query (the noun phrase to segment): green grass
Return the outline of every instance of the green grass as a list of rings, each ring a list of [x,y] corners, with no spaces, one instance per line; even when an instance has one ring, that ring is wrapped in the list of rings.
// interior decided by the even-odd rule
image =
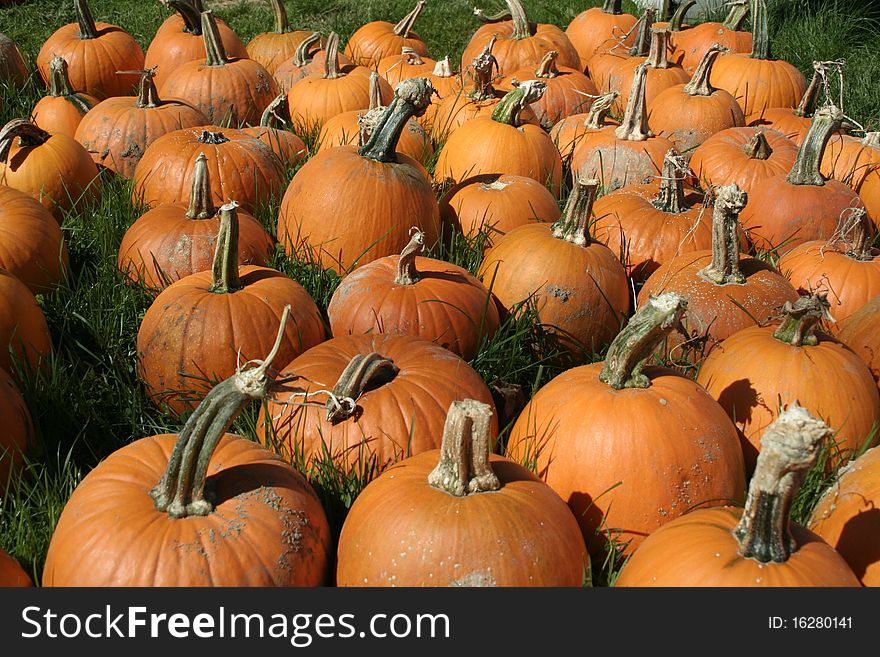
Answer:
[[[135,337],[152,296],[138,287],[124,284],[116,269],[116,253],[125,230],[142,212],[130,204],[130,186],[105,173],[102,203],[65,216],[63,227],[70,251],[71,274],[55,293],[39,297],[53,337],[54,353],[45,370],[38,372],[17,371],[37,430],[26,472],[0,501],[0,547],[17,557],[38,583],[52,529],[70,493],[85,474],[112,451],[143,436],[180,430],[180,419],[156,410],[147,398],[137,376]],[[774,51],[810,74],[812,59],[847,58],[846,112],[865,126],[880,126],[880,73],[874,64],[880,57],[876,9],[844,9],[844,3],[780,0],[773,4]],[[506,318],[496,336],[485,342],[472,364],[489,385],[495,386],[496,400],[512,397],[514,408],[572,363],[551,334],[538,323],[533,305],[525,302],[521,312]],[[397,20],[411,9],[414,0],[301,0],[286,3],[293,28],[339,32],[343,43],[361,23],[374,19]],[[30,0],[20,5],[0,7],[0,30],[19,43],[32,67],[39,48],[55,29],[74,20],[72,1]],[[437,59],[447,54],[456,62],[477,24],[470,13],[473,2],[430,0],[416,28]],[[119,25],[131,32],[144,48],[169,12],[156,0],[91,0],[96,19]],[[371,473],[368,463],[363,471],[344,476],[321,461],[313,466],[309,475],[337,532],[351,503]],[[230,23],[244,41],[271,27],[271,14],[265,1],[206,1],[205,5]],[[280,250],[270,264],[301,282],[324,312],[340,276],[307,262],[291,259]],[[532,20],[565,26],[581,10],[601,3],[596,0],[532,0],[526,3]],[[1,88],[0,124],[27,115],[44,90],[34,75],[23,89]],[[483,235],[471,240],[453,239],[431,253],[475,272],[481,260]],[[256,435],[257,405],[252,405],[236,420],[233,431],[271,444],[270,437]],[[801,517],[831,481],[818,473],[809,480],[798,509]],[[620,562],[601,554],[593,561],[595,582],[612,584]],[[257,216],[274,235],[278,199],[258,209]],[[491,11],[501,8],[500,0],[477,4]],[[511,418],[503,418],[502,444]],[[588,354],[586,360],[600,360],[602,353]]]

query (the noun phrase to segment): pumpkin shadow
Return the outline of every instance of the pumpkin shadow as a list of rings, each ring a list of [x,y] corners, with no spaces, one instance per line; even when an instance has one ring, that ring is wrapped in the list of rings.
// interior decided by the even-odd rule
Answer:
[[[315,496],[304,478],[300,475],[288,464],[280,460],[276,461],[267,460],[265,461],[231,466],[206,478],[206,490],[211,501],[217,507],[241,497],[252,495],[263,495],[265,503],[270,506],[277,505],[277,495],[272,494],[270,488],[280,488],[290,490],[304,496]]]
[[[846,522],[841,533],[833,547],[844,556],[850,567],[858,578],[862,581],[868,568],[880,562],[880,543],[877,539],[880,534],[880,507],[862,511]]]
[[[747,472],[751,473],[754,469],[758,454],[758,448],[749,441],[740,429],[740,424],[751,422],[753,409],[764,404],[757,392],[748,379],[740,379],[732,383],[724,389],[718,397],[718,401],[734,422],[739,437]]]

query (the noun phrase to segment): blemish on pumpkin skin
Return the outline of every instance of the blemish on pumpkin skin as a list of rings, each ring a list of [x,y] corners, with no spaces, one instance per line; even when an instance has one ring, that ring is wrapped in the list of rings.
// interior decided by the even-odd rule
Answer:
[[[576,291],[572,288],[553,285],[547,285],[547,293],[552,296],[560,299],[564,303],[568,301],[575,292]]]
[[[478,572],[472,572],[449,582],[449,587],[497,587],[497,582],[488,572],[484,573]]]

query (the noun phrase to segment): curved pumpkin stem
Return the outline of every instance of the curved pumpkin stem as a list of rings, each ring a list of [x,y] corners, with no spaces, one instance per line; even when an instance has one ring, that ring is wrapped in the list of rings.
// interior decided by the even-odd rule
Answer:
[[[643,62],[636,67],[630,95],[621,125],[615,130],[615,137],[620,140],[635,141],[645,141],[655,134],[648,128],[646,104],[647,63]]]
[[[507,93],[499,102],[493,111],[491,116],[494,121],[516,127],[520,125],[520,114],[527,106],[539,100],[543,95],[546,89],[546,83],[539,80],[529,80],[519,84],[515,89]]]
[[[672,32],[677,32],[681,31],[684,24],[684,19],[686,15],[690,10],[690,9],[696,5],[696,0],[688,0],[680,4],[671,18],[669,22],[669,30]]]
[[[840,129],[844,116],[843,112],[838,108],[832,105],[821,108],[815,112],[810,128],[798,152],[796,160],[790,172],[786,178],[787,182],[793,185],[803,185],[824,186],[826,179],[819,170],[827,144],[832,135]]]
[[[440,450],[440,460],[427,479],[429,485],[456,497],[463,497],[469,494],[499,490],[502,485],[492,469],[489,456],[491,451],[491,436],[490,429],[493,412],[490,405],[471,399],[455,401],[451,404],[446,418]]]
[[[538,78],[554,78],[558,76],[560,72],[557,66],[557,60],[560,53],[554,49],[546,53],[539,64],[534,75]]]
[[[269,354],[258,366],[248,370],[241,370],[212,389],[189,418],[180,432],[162,478],[150,492],[158,510],[167,512],[171,518],[208,515],[214,507],[206,494],[206,482],[208,465],[219,442],[240,412],[253,400],[262,399],[281,387],[282,382],[273,381],[268,375],[268,371],[280,348],[290,311],[288,304],[284,309],[275,343]]]
[[[521,0],[505,0],[508,9],[495,15],[486,15],[481,9],[475,8],[472,13],[482,22],[490,24],[510,20],[513,22],[514,31],[511,38],[518,40],[528,38],[535,34],[532,24],[528,20],[526,13]]]
[[[377,122],[369,141],[358,150],[361,155],[379,162],[397,162],[396,150],[399,139],[406,124],[412,116],[421,116],[430,104],[434,90],[428,78],[413,78],[400,82],[396,87],[394,97]]]
[[[274,26],[274,33],[278,34],[282,34],[290,31],[287,13],[282,0],[269,0],[273,14]]]
[[[766,0],[752,0],[753,5],[752,14],[752,24],[753,46],[751,54],[752,59],[771,60],[768,17],[768,13],[766,4]]]
[[[647,57],[649,53],[651,38],[651,31],[655,18],[655,10],[649,7],[641,17],[636,27],[636,35],[634,43],[628,54],[633,57]]]
[[[729,49],[717,44],[713,44],[705,54],[701,60],[690,81],[685,86],[683,91],[691,96],[711,96],[716,89],[710,85],[710,75],[715,62],[718,56],[723,53],[729,52]]]
[[[325,72],[323,76],[324,79],[336,79],[345,75],[341,72],[339,60],[339,35],[335,32],[331,32],[327,40],[325,47]]]
[[[209,289],[213,293],[224,294],[233,292],[243,288],[238,269],[239,222],[236,209],[239,205],[234,201],[220,207],[220,225],[212,268],[212,283]]]
[[[357,399],[362,395],[369,384],[374,383],[382,378],[391,379],[399,372],[399,368],[389,359],[374,352],[365,355],[361,354],[354,356],[340,376],[329,397],[325,406],[327,413],[326,418],[328,422],[336,423],[352,416],[355,412]]]
[[[598,192],[599,182],[596,178],[584,180],[578,179],[575,184],[569,196],[561,218],[553,224],[551,231],[552,236],[579,246],[587,246],[593,241],[590,231],[593,206]]]
[[[682,315],[687,310],[687,302],[684,297],[675,293],[665,293],[655,297],[649,297],[648,302],[637,311],[613,341],[609,347],[603,367],[599,375],[599,380],[618,390],[626,388],[646,388],[650,386],[650,380],[642,371],[647,360],[655,349],[673,328],[680,328]]]
[[[647,59],[648,66],[655,69],[666,69],[670,67],[668,59],[668,41],[669,31],[664,28],[651,28],[650,50]]]
[[[192,220],[201,220],[210,218],[216,215],[217,210],[213,203],[210,185],[210,179],[207,164],[207,159],[204,153],[201,153],[196,160],[194,168],[189,205],[185,216]]]
[[[734,31],[739,31],[750,12],[750,0],[733,0],[727,3],[731,8],[727,16],[722,23],[723,28]]]
[[[283,130],[290,119],[289,110],[286,93],[282,92],[268,105],[261,116],[260,126],[274,129]]]
[[[412,236],[409,242],[404,248],[401,253],[398,260],[397,275],[394,282],[399,285],[412,285],[418,282],[421,278],[416,266],[416,257],[423,252],[425,244],[425,234],[416,227],[413,227],[410,232]]]
[[[497,39],[497,35],[492,35],[489,42],[486,45],[483,50],[472,62],[473,91],[468,95],[472,100],[483,101],[494,99],[496,95],[492,82],[495,70],[501,70],[498,63],[492,52]]]
[[[790,514],[792,503],[808,472],[817,459],[823,441],[833,433],[831,428],[795,402],[765,430],[761,440],[761,448],[741,519],[732,532],[739,544],[738,555],[764,563],[783,563],[799,548],[790,530]]]
[[[160,0],[162,3],[171,8],[179,14],[184,22],[183,31],[197,36],[202,36],[201,17],[201,13],[202,9],[200,3],[197,6],[195,2],[189,2],[186,0]]]
[[[873,261],[874,256],[871,244],[873,240],[874,224],[868,216],[865,207],[854,207],[842,215],[835,232],[827,244],[842,243],[844,254],[851,258],[863,262]]]
[[[74,0],[74,5],[76,17],[79,28],[78,37],[83,40],[94,39],[99,36],[95,20],[92,14],[89,6],[86,0]]]
[[[794,303],[786,301],[782,309],[785,316],[781,325],[774,333],[773,337],[795,347],[812,346],[818,345],[818,339],[815,333],[816,326],[823,319],[834,322],[833,318],[830,314],[830,304],[827,299],[827,294],[814,293],[810,295],[803,295]]]
[[[719,286],[734,284],[741,285],[746,283],[746,278],[739,267],[740,253],[738,234],[739,216],[748,201],[748,195],[735,184],[716,188],[715,195],[712,228],[712,259],[710,264],[698,272],[700,276]]]
[[[585,128],[597,130],[605,127],[606,123],[605,119],[609,113],[614,102],[620,94],[616,91],[611,91],[610,93],[602,95],[595,99],[590,108],[583,124]]]
[[[311,60],[308,54],[310,50],[315,44],[319,43],[322,37],[320,32],[313,32],[312,34],[302,41],[296,49],[293,56],[293,63],[296,67],[301,68],[307,65]]]
[[[422,11],[426,3],[426,0],[419,0],[414,9],[399,22],[395,26],[393,31],[395,35],[405,38],[409,38],[413,25]]]
[[[680,213],[688,210],[684,188],[684,175],[688,169],[685,159],[677,154],[675,150],[671,148],[665,156],[663,166],[661,187],[658,196],[651,202],[657,209],[667,213]]]
[[[212,12],[209,10],[201,13],[202,29],[202,34],[205,46],[206,54],[206,66],[223,66],[230,62],[220,35],[217,24]]]
[[[812,116],[815,110],[822,77],[820,63],[815,61],[813,64],[814,71],[813,75],[794,113],[797,117],[806,118]]]
[[[13,119],[4,126],[0,131],[0,161],[4,162],[7,161],[14,139],[19,138],[19,146],[38,146],[44,143],[51,137],[50,133],[31,122],[25,119]]]
[[[53,97],[63,97],[77,108],[77,110],[83,114],[87,113],[93,106],[73,89],[69,79],[68,70],[68,65],[65,59],[59,56],[55,56],[50,63],[49,95]]]

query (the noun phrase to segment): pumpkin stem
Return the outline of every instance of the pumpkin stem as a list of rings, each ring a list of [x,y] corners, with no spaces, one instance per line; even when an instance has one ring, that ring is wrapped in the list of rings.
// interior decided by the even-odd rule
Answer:
[[[0,161],[5,162],[8,158],[9,152],[15,138],[19,138],[19,145],[23,147],[32,146],[38,146],[46,142],[51,137],[50,133],[37,126],[37,125],[25,119],[13,119],[4,126],[0,131]]]
[[[620,15],[622,12],[622,0],[603,0],[602,11],[607,14]]]
[[[500,490],[501,484],[490,465],[491,439],[490,429],[493,412],[489,405],[472,399],[452,402],[445,421],[438,465],[429,473],[427,481],[430,486],[456,497],[463,497],[469,494]]]
[[[874,225],[868,216],[865,208],[861,207],[850,208],[848,213],[842,217],[836,232],[845,246],[845,255],[859,261],[869,262],[874,259],[871,246],[873,229]]]
[[[244,286],[240,279],[238,269],[239,221],[236,209],[239,205],[234,201],[219,207],[220,219],[220,225],[212,268],[212,283],[209,291],[220,294],[230,293],[242,289]]]
[[[369,141],[358,151],[361,155],[379,162],[397,162],[396,148],[401,134],[409,119],[415,116],[421,116],[430,104],[434,90],[429,80],[423,76],[402,81],[396,87],[394,97],[377,122]]]
[[[186,0],[160,0],[161,2],[175,11],[180,15],[184,22],[183,32],[190,33],[196,36],[202,36],[201,17],[201,7]]]
[[[140,81],[134,107],[141,108],[155,108],[161,106],[162,102],[159,95],[153,79],[156,72],[156,66],[149,69],[126,71],[117,71],[117,74],[140,74]]]
[[[722,23],[723,28],[733,31],[739,31],[750,12],[749,0],[733,0],[727,3],[731,8],[727,16]]]
[[[651,33],[650,50],[647,58],[647,62],[650,67],[656,69],[667,69],[670,67],[668,59],[668,49],[667,45],[669,32],[664,28],[652,28]]]
[[[716,188],[715,193],[712,227],[712,259],[710,264],[699,271],[698,275],[720,286],[732,284],[741,285],[746,283],[746,278],[739,266],[740,252],[738,235],[739,215],[747,203],[748,195],[735,184]]]
[[[643,62],[635,69],[630,96],[627,105],[621,124],[615,131],[616,138],[620,140],[637,141],[645,141],[655,134],[648,128],[646,105],[647,62]]]
[[[538,78],[554,78],[558,76],[560,72],[557,66],[557,60],[559,55],[559,51],[551,50],[546,53],[539,64],[534,75]]]
[[[202,29],[202,34],[205,46],[206,54],[206,66],[222,66],[230,62],[223,44],[213,12],[209,10],[201,13]]]
[[[448,55],[442,59],[437,61],[431,75],[438,77],[447,78],[453,77],[454,73]]]
[[[814,114],[810,128],[798,152],[796,160],[786,179],[791,185],[808,185],[821,186],[825,184],[826,179],[820,171],[820,167],[826,146],[831,136],[840,129],[844,116],[842,111],[831,104],[818,110]]]
[[[630,57],[647,57],[649,53],[651,37],[650,36],[653,23],[655,19],[655,10],[649,7],[638,21],[636,35],[634,43],[629,52]]]
[[[218,132],[203,130],[202,135],[196,140],[200,143],[215,145],[225,143],[229,141],[222,132]]]
[[[763,130],[759,130],[748,143],[743,146],[742,150],[747,154],[750,159],[754,159],[767,160],[772,155],[773,150],[769,143]]]
[[[810,295],[804,295],[794,302],[786,301],[781,310],[785,316],[779,328],[774,332],[773,337],[786,343],[797,347],[818,345],[818,339],[814,332],[820,320],[834,321],[830,313],[830,304],[827,299],[827,294],[814,293]]]
[[[262,127],[284,130],[286,125],[290,121],[289,109],[286,93],[282,92],[268,105],[262,114],[259,125]]]
[[[516,127],[520,125],[520,114],[527,106],[539,100],[543,95],[546,89],[546,83],[539,80],[529,80],[521,83],[501,99],[493,111],[492,117],[494,121]]]
[[[69,79],[68,69],[68,65],[65,59],[58,56],[54,56],[50,63],[49,95],[55,97],[63,97],[75,106],[80,113],[85,114],[92,108],[92,105],[73,89]]]
[[[79,29],[78,37],[83,40],[90,39],[94,39],[99,36],[95,20],[92,14],[89,6],[86,0],[74,0],[75,13]]]
[[[794,111],[795,115],[802,118],[809,117],[814,113],[822,76],[820,72],[821,68],[818,62],[813,62],[814,72],[810,82],[797,107]]]
[[[493,99],[497,96],[492,83],[494,70],[500,70],[499,64],[493,54],[492,51],[497,39],[497,35],[492,35],[489,42],[486,45],[483,50],[472,62],[473,89],[469,96],[472,100],[479,101],[484,101]]]
[[[338,44],[339,46],[339,35],[335,32],[331,32],[327,40],[325,47],[325,72],[323,76],[324,79],[335,79],[344,76],[340,69]]]
[[[652,205],[660,211],[668,213],[680,213],[688,210],[684,188],[684,178],[688,168],[685,159],[677,154],[675,150],[671,149],[667,153],[664,159],[660,191],[657,197],[652,201]]]
[[[683,91],[691,96],[711,96],[716,89],[710,85],[710,77],[712,69],[717,58],[722,53],[729,52],[729,49],[718,44],[714,44],[708,50],[701,60],[690,81],[685,86]]]
[[[792,503],[808,472],[815,462],[824,439],[832,434],[831,428],[794,402],[786,411],[782,412],[763,434],[755,471],[750,483],[747,498],[740,521],[732,532],[739,544],[738,555],[763,563],[783,563],[799,548],[790,530],[790,514]]]
[[[486,15],[481,9],[475,8],[472,13],[483,23],[491,24],[509,20],[513,21],[513,33],[511,38],[518,40],[528,38],[534,35],[533,27],[528,20],[526,13],[521,0],[505,0],[508,9],[499,13],[494,15]]]
[[[618,91],[613,91],[609,93],[602,95],[595,99],[590,107],[583,125],[585,128],[598,130],[606,125],[605,120],[614,102],[619,95]]]
[[[210,185],[210,179],[207,164],[207,159],[204,153],[201,153],[196,160],[194,167],[189,206],[185,216],[192,220],[201,220],[216,216],[217,210],[213,203]]]
[[[409,38],[413,25],[426,4],[426,0],[419,0],[414,9],[399,22],[395,26],[393,31],[395,35],[405,38]]]
[[[368,142],[378,122],[382,115],[384,108],[382,104],[381,93],[379,83],[380,77],[377,72],[371,71],[369,79],[369,85],[370,107],[366,113],[358,117],[359,135],[359,144],[362,146]]]
[[[278,34],[282,34],[289,31],[289,22],[285,6],[281,0],[269,0],[273,12],[274,26],[274,33]]]
[[[771,60],[768,18],[768,14],[766,0],[752,0],[753,5],[752,14],[752,24],[753,46],[751,57],[752,59]]]
[[[416,257],[423,252],[425,244],[425,234],[415,226],[410,231],[412,236],[409,242],[404,248],[399,256],[397,272],[398,272],[394,282],[399,285],[412,285],[416,283],[420,280],[420,274],[416,267]]]
[[[684,19],[689,10],[696,5],[696,0],[688,0],[679,5],[670,20],[668,28],[671,32],[677,32],[681,31],[684,24]]]
[[[422,65],[425,63],[421,56],[417,51],[410,47],[405,46],[401,48],[401,56],[405,59],[407,64],[412,65]]]
[[[680,328],[681,318],[687,307],[687,301],[680,295],[671,292],[649,297],[648,302],[637,311],[613,341],[609,347],[603,367],[599,375],[599,380],[618,390],[626,388],[650,388],[650,380],[642,371],[647,360],[655,349],[673,328]]]
[[[293,56],[293,63],[296,67],[301,68],[307,65],[311,60],[308,54],[312,46],[319,43],[321,39],[321,35],[320,32],[313,32],[312,34],[302,41],[296,49]]]
[[[265,359],[256,367],[239,371],[213,388],[188,419],[180,433],[168,461],[168,465],[160,481],[150,492],[158,510],[167,512],[170,518],[176,519],[191,516],[201,516],[209,514],[214,508],[205,491],[208,466],[217,445],[240,412],[253,400],[262,399],[282,386],[268,377],[268,370],[279,350],[290,313],[290,306],[286,305],[284,310],[274,346]]]
[[[579,246],[588,246],[592,241],[590,231],[593,206],[598,192],[599,183],[598,179],[578,179],[572,189],[561,217],[552,227],[552,236]]]
[[[381,90],[379,82],[380,78],[377,72],[374,71],[370,73],[369,80],[369,96],[370,100],[369,107],[370,110],[377,109],[383,107],[381,96]]]
[[[399,368],[389,359],[375,352],[364,355],[360,354],[354,356],[338,379],[325,405],[327,413],[326,418],[328,422],[336,423],[352,416],[356,410],[356,401],[363,394],[370,383],[376,383],[381,384],[393,378],[399,372]]]
[[[872,132],[867,132],[861,141],[861,145],[866,148],[880,149],[880,131],[874,131]]]

